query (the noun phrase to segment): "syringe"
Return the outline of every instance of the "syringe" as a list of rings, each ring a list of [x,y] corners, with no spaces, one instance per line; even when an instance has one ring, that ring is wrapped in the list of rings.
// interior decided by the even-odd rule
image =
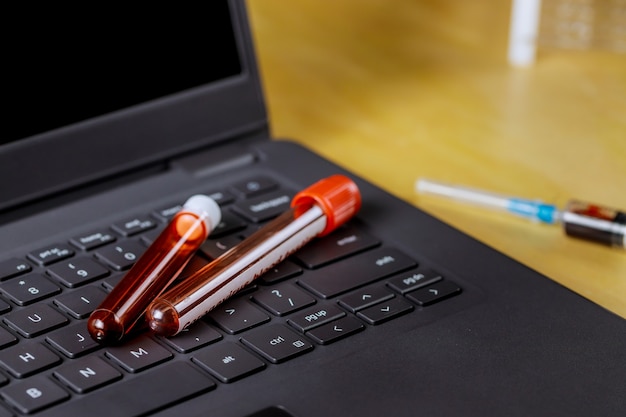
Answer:
[[[522,217],[548,224],[562,224],[567,235],[592,241],[610,246],[626,248],[626,213],[618,210],[577,200],[570,200],[562,211],[554,205],[532,200],[502,195],[476,189],[442,183],[425,179],[419,179],[415,185],[416,192],[427,194],[432,194],[467,203],[507,212]]]
[[[416,191],[423,194],[433,194],[470,204],[503,211],[519,216],[549,224],[557,224],[560,220],[560,212],[556,206],[544,203],[540,201],[524,199],[494,193],[481,190],[424,179],[419,179],[415,185]]]
[[[143,315],[148,305],[172,283],[210,233],[221,222],[221,211],[215,200],[203,195],[194,195],[185,202],[182,209],[174,216],[168,225],[160,234],[90,316],[87,325],[91,337],[101,343],[119,342],[127,335]]]
[[[146,316],[150,329],[160,336],[172,336],[178,333],[290,255],[315,237],[326,235],[350,219],[361,207],[361,197],[357,186],[353,181],[343,175],[335,175],[319,181],[295,195],[291,203],[291,208],[234,247],[190,276],[183,282],[168,290],[151,303],[146,312]]]

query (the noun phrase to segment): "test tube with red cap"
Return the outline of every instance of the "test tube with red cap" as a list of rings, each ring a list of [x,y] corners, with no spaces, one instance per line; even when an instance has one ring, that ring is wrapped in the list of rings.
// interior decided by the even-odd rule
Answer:
[[[315,237],[328,234],[347,221],[358,211],[361,205],[361,197],[357,186],[353,181],[343,175],[335,175],[319,181],[295,195],[291,203],[291,208],[210,263],[200,269],[181,283],[169,289],[151,303],[146,312],[146,319],[151,330],[160,336],[174,336],[290,255]]]
[[[172,283],[210,233],[221,222],[221,211],[217,203],[209,197],[202,195],[194,195],[188,199],[166,227],[90,316],[87,325],[91,337],[101,343],[117,343],[127,336],[142,317],[148,305]]]

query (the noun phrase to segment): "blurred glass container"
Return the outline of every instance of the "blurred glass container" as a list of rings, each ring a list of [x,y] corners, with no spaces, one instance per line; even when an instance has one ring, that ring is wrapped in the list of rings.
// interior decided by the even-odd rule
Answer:
[[[626,0],[513,0],[512,5],[509,50],[509,62],[514,65],[525,65],[534,63],[537,48],[553,49],[551,48],[578,50],[596,49],[626,54]]]

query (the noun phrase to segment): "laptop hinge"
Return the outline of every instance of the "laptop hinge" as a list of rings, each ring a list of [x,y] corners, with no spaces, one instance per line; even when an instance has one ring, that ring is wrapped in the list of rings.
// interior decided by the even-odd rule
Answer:
[[[228,146],[230,147],[209,149],[201,152],[197,152],[192,155],[175,159],[170,162],[170,167],[176,169],[182,169],[197,178],[206,177],[230,170],[243,167],[252,164],[256,161],[257,157],[250,149],[239,146]]]

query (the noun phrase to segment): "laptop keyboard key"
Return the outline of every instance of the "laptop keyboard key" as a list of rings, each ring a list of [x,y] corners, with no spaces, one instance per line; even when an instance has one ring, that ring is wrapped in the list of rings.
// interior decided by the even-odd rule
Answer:
[[[381,286],[377,287],[365,288],[353,293],[344,296],[339,299],[339,304],[353,313],[383,301],[393,298],[394,294],[387,289]]]
[[[280,363],[300,355],[313,349],[313,345],[301,336],[289,329],[285,326],[276,324],[263,326],[246,333],[241,339],[243,343],[257,352],[273,363]]]
[[[17,258],[13,258],[2,262],[0,262],[0,281],[23,274],[31,271],[32,269],[31,265],[27,263],[27,262]]]
[[[169,222],[173,217],[176,214],[182,209],[182,204],[172,204],[154,211],[153,216],[164,222]]]
[[[224,209],[222,212],[222,217],[220,222],[210,234],[210,239],[212,239],[230,234],[243,229],[247,227],[248,223],[233,213]]]
[[[461,289],[457,284],[447,280],[443,280],[410,293],[406,295],[408,299],[422,306],[426,306],[450,297],[460,293]]]
[[[65,259],[74,255],[74,251],[66,244],[59,244],[55,245],[52,245],[33,251],[27,255],[29,259],[41,266],[46,266],[63,259]]]
[[[22,413],[27,414],[33,413],[39,411],[68,398],[69,394],[63,389],[48,378],[42,376],[38,376],[11,386],[4,388],[0,393],[4,400]]]
[[[231,334],[235,334],[271,320],[269,316],[253,305],[246,298],[237,298],[230,300],[219,306],[208,314],[208,317],[214,321],[220,328]]]
[[[313,241],[306,245],[294,254],[297,259],[308,268],[316,268],[379,245],[380,241],[352,225],[348,225],[338,229],[329,235]]]
[[[414,309],[413,305],[412,305],[402,298],[394,298],[360,311],[356,314],[370,325],[377,325],[407,313]]]
[[[138,216],[113,224],[112,228],[121,235],[126,237],[133,236],[156,227],[156,222],[148,216]]]
[[[21,306],[27,305],[43,299],[60,292],[61,288],[54,284],[44,276],[40,274],[30,274],[25,276],[16,278],[2,283],[0,291],[15,303]]]
[[[269,311],[273,314],[279,316],[283,316],[300,309],[306,307],[315,303],[316,301],[313,297],[292,285],[284,285],[265,288],[256,292],[252,296],[253,300]]]
[[[105,231],[96,231],[87,233],[70,239],[70,243],[80,249],[86,251],[97,248],[106,244],[114,242],[116,238],[112,233]]]
[[[399,251],[392,248],[382,247],[365,252],[335,263],[314,274],[309,274],[299,280],[299,284],[321,297],[330,298],[410,268],[416,265],[415,261]]]
[[[317,343],[324,345],[332,343],[356,333],[364,329],[365,327],[359,320],[353,317],[346,317],[341,319],[340,319],[316,328],[306,333],[310,337]]]
[[[0,328],[0,349],[1,349],[12,344],[16,343],[18,340],[15,336],[8,331],[1,327]]]
[[[441,275],[430,269],[420,268],[416,270],[407,272],[391,278],[388,281],[389,287],[402,294],[406,294],[406,293],[441,280]]]
[[[6,302],[4,300],[0,299],[0,314],[6,313],[7,312],[11,310],[11,306]]]
[[[204,349],[196,354],[192,360],[204,368],[221,381],[225,383],[229,383],[265,368],[265,363],[242,347],[232,342],[226,342]]]
[[[275,192],[248,200],[238,202],[233,206],[233,210],[251,222],[258,223],[271,219],[282,213],[290,207],[292,196],[292,194],[282,191]]]
[[[165,227],[165,225],[160,225],[156,228],[153,228],[153,229],[141,235],[140,241],[147,247],[151,245],[158,237],[161,234]]]
[[[5,316],[3,320],[7,325],[25,337],[30,338],[34,337],[66,324],[70,320],[47,304],[39,303],[27,307],[10,313]]]
[[[246,197],[250,197],[258,195],[274,189],[278,187],[278,185],[275,181],[270,178],[266,177],[261,177],[254,179],[245,181],[234,184],[233,188],[240,194]]]
[[[183,353],[187,353],[222,339],[222,335],[216,330],[202,321],[198,321],[175,336],[169,338],[163,339],[166,343],[178,351]]]
[[[231,235],[216,239],[208,239],[203,243],[199,249],[201,253],[210,259],[215,259],[220,256],[227,251],[241,242],[241,240],[239,237]]]
[[[109,271],[100,264],[93,260],[92,259],[83,257],[84,258],[78,258],[68,261],[60,262],[50,267],[47,271],[48,274],[56,279],[66,286],[72,288],[103,277],[108,275]]]
[[[157,364],[170,359],[173,355],[172,353],[153,340],[146,336],[140,336],[129,342],[119,346],[110,347],[106,352],[107,356],[115,361],[128,371],[133,373],[142,371]]]
[[[83,393],[87,392],[121,378],[122,374],[112,366],[97,356],[90,356],[80,360],[69,362],[58,368],[54,373],[55,377],[64,384],[76,392]]]
[[[301,274],[303,270],[299,266],[289,260],[285,260],[280,263],[268,271],[263,274],[259,279],[262,283],[267,284],[272,284],[286,279]]]
[[[100,260],[114,269],[119,271],[129,269],[145,251],[147,248],[136,241],[129,241],[121,242],[117,244],[100,249],[95,254],[96,258]]]
[[[302,332],[304,332],[329,322],[340,318],[346,316],[346,313],[334,305],[329,305],[327,306],[317,306],[298,313],[291,317],[288,321],[290,325]]]
[[[235,200],[235,196],[230,192],[224,190],[211,192],[207,195],[219,205],[222,206],[226,204],[228,204]]]
[[[54,299],[54,304],[74,317],[78,319],[82,319],[87,318],[96,307],[103,301],[107,294],[100,288],[93,286],[87,286],[74,291],[59,296]]]
[[[25,342],[0,351],[0,364],[12,375],[18,378],[23,378],[32,375],[60,362],[60,357],[47,348],[42,343]]]
[[[60,329],[49,334],[46,338],[48,343],[69,358],[76,358],[98,349],[101,346],[91,338],[87,330],[86,323],[83,321]]]
[[[124,276],[124,274],[115,274],[109,276],[102,281],[102,286],[106,291],[110,292],[117,285],[118,285]]]

